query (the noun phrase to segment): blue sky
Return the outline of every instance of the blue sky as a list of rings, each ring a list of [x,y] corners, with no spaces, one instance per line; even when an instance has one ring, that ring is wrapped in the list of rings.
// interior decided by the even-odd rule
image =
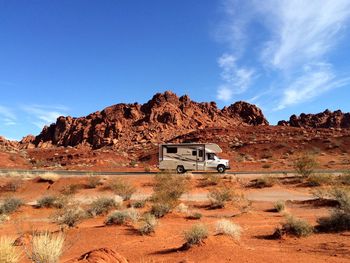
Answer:
[[[171,1],[157,0],[143,1],[109,0],[98,1],[86,0],[0,0],[0,134],[12,139],[18,139],[27,134],[38,134],[43,125],[53,123],[58,115],[82,116],[120,102],[146,102],[154,93],[171,90],[179,95],[187,94],[195,101],[216,101],[220,108],[239,100],[244,100],[258,105],[272,124],[282,119],[288,119],[291,114],[305,112],[315,113],[327,109],[349,111],[350,79],[350,0],[311,0],[307,1],[287,0],[181,0]]]

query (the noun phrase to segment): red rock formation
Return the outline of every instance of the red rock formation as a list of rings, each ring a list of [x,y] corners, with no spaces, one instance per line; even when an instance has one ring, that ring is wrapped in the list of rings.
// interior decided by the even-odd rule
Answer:
[[[72,263],[76,262],[85,263],[128,263],[128,262],[125,258],[115,251],[111,249],[107,248],[101,248],[99,249],[93,250],[84,254],[78,258],[69,261],[66,263]]]
[[[310,128],[350,128],[350,113],[344,113],[339,110],[333,112],[328,110],[324,110],[326,111],[316,114],[306,114],[302,113],[300,116],[292,115],[288,121],[279,121],[278,124],[280,126],[286,126]]]
[[[168,90],[164,94],[159,93],[153,96],[153,98],[144,104],[117,104],[106,108],[100,112],[98,111],[87,116],[78,118],[66,117],[59,117],[55,123],[45,127],[39,135],[29,140],[26,138],[20,142],[25,146],[30,142],[41,148],[51,147],[51,145],[62,146],[68,146],[87,145],[97,149],[107,145],[124,150],[138,144],[154,143],[167,141],[177,136],[196,130],[211,127],[233,127],[239,125],[269,125],[260,109],[255,106],[245,102],[238,102],[221,110],[218,109],[215,102],[205,103],[198,103],[190,100],[187,95],[180,97]]]

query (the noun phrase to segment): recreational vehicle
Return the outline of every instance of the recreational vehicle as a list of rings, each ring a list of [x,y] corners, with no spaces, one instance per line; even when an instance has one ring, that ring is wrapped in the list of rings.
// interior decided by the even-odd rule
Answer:
[[[216,170],[220,173],[224,173],[226,169],[229,169],[229,161],[224,159],[220,159],[215,153],[221,153],[222,149],[216,144],[212,143],[184,143],[180,144],[161,144],[159,147],[159,170],[176,170],[177,173],[183,173],[186,171],[192,170],[196,171],[200,170],[204,171],[211,170]]]

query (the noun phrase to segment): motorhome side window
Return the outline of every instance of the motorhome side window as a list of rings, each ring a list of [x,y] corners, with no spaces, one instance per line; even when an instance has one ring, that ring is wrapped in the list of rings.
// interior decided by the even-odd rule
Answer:
[[[197,155],[197,151],[195,150],[192,151],[192,156],[196,156]]]
[[[199,154],[198,155],[199,157],[203,157],[203,150],[199,150]]]
[[[167,153],[177,153],[177,147],[168,147],[167,149]]]

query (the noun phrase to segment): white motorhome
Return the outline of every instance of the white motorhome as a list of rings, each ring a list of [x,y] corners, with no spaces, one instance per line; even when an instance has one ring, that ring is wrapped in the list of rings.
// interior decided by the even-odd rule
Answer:
[[[190,170],[199,171],[216,170],[220,173],[224,173],[226,169],[229,169],[229,161],[224,159],[220,159],[215,153],[221,153],[222,149],[216,144],[212,143],[183,143],[179,144],[161,144],[159,147],[159,170],[176,170],[177,173],[183,173]]]

